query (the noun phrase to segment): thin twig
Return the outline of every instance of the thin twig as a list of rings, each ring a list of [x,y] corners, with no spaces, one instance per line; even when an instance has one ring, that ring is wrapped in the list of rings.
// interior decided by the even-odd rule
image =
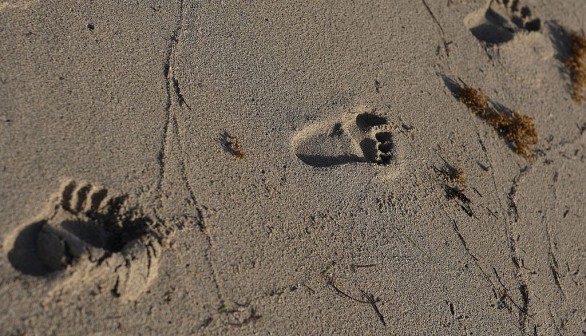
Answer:
[[[384,317],[378,308],[376,303],[380,301],[379,299],[375,299],[373,294],[366,293],[365,291],[361,291],[363,296],[367,301],[373,308],[378,317],[382,324],[386,327],[386,323]]]
[[[335,285],[332,279],[330,279],[329,281],[328,279],[327,285],[333,288],[336,292],[342,296],[357,302],[362,303],[368,304],[371,302],[367,301],[363,301],[355,298],[344,292]]]
[[[439,28],[441,32],[442,35],[444,35],[444,31],[443,28],[438,20],[428,5],[425,0],[422,0],[422,2],[428,12],[432,18]]]

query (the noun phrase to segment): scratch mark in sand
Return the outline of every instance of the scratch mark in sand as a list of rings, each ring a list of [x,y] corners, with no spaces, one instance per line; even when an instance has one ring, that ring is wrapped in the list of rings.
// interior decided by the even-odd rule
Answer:
[[[530,166],[524,166],[521,170],[514,178],[507,197],[508,201],[508,208],[509,220],[505,220],[505,230],[507,237],[512,263],[515,266],[519,292],[521,297],[521,305],[518,318],[521,330],[526,331],[526,324],[528,315],[529,293],[527,284],[523,276],[523,272],[521,268],[523,265],[523,261],[520,257],[516,247],[516,243],[513,234],[513,224],[517,223],[519,219],[518,209],[514,199],[518,188],[518,185],[521,180],[530,170]]]
[[[445,40],[445,33],[443,27],[425,0],[421,0],[425,8],[435,23],[438,27],[440,31],[441,38],[446,55],[449,59],[450,53],[449,45],[453,43],[454,42]],[[438,49],[440,48],[439,46]]]
[[[160,148],[157,158],[159,165],[159,175],[156,189],[159,195],[162,193],[162,183],[164,178],[165,172],[166,159],[168,150],[167,145],[171,123],[175,115],[172,105],[171,87],[174,77],[173,69],[175,62],[175,54],[177,45],[178,45],[183,25],[183,1],[179,0],[179,14],[175,28],[167,45],[165,53],[165,57],[163,65],[163,75],[165,79],[165,96],[166,100],[165,105],[165,114],[163,132]]]
[[[450,217],[448,213],[443,209],[444,213],[452,222],[452,227],[464,249],[475,265],[480,271],[484,279],[490,286],[495,296],[499,301],[499,306],[502,305],[510,311],[506,304],[505,300],[509,300],[517,309],[520,312],[519,315],[527,316],[524,314],[520,313],[527,310],[521,305],[517,304],[513,298],[509,295],[509,291],[502,281],[501,282],[500,277],[493,267],[493,270],[499,283],[495,284],[489,274],[484,269],[480,263],[479,259],[475,256],[469,248],[467,243],[460,231],[456,221]],[[517,326],[520,330],[524,330],[524,325]],[[526,284],[524,288],[526,289]]]
[[[183,145],[180,133],[180,125],[178,121],[176,107],[180,108],[184,105],[191,111],[191,107],[186,102],[184,97],[181,93],[178,80],[175,76],[176,54],[177,49],[180,44],[183,31],[185,6],[183,0],[179,0],[178,5],[178,14],[174,29],[166,47],[165,56],[163,66],[163,74],[165,81],[165,114],[160,149],[157,156],[157,160],[159,167],[159,171],[156,189],[158,201],[158,207],[162,206],[163,184],[167,171],[167,163],[170,153],[170,138],[172,134],[176,138],[178,147],[179,177],[187,190],[189,195],[189,205],[195,208],[193,216],[199,231],[204,234],[207,244],[205,251],[204,259],[210,268],[212,273],[212,280],[218,301],[221,301],[221,293],[217,273],[211,257],[210,252],[213,244],[210,235],[206,232],[205,217],[202,210],[198,205],[193,187],[187,178],[185,160],[183,156]]]
[[[555,244],[552,234],[551,225],[548,220],[545,224],[547,240],[548,240],[548,253],[550,270],[552,274],[554,282],[556,286],[559,290],[564,298],[566,298],[566,295],[561,285],[559,278],[559,267],[556,256],[554,252],[554,248]],[[558,194],[558,190],[559,170],[556,170],[553,177],[553,190],[554,200],[557,208],[559,208]],[[542,218],[542,222],[545,222],[546,218],[547,211],[545,211]],[[565,163],[562,163],[561,170],[565,165]]]
[[[529,293],[527,284],[524,278],[521,266],[523,262],[519,255],[513,235],[513,224],[517,223],[519,219],[518,209],[515,201],[515,197],[519,184],[522,179],[530,170],[530,166],[523,167],[517,175],[513,179],[511,186],[507,195],[507,209],[503,208],[503,203],[497,191],[499,190],[497,186],[492,160],[490,159],[488,150],[483,141],[478,129],[476,131],[478,139],[486,158],[490,165],[491,175],[493,186],[497,196],[497,199],[503,213],[508,214],[508,218],[504,218],[504,227],[511,260],[515,269],[515,276],[521,300],[521,305],[516,304],[509,296],[509,298],[518,309],[518,321],[520,330],[525,332],[527,328],[526,324],[528,316]]]
[[[547,210],[542,217],[542,227],[545,223],[546,234],[548,245],[548,261],[550,270],[555,284],[558,289],[564,298],[566,298],[566,295],[561,285],[559,278],[559,271],[558,273],[559,266],[554,251],[554,244],[551,232],[551,226],[549,222],[545,222],[546,218]]]

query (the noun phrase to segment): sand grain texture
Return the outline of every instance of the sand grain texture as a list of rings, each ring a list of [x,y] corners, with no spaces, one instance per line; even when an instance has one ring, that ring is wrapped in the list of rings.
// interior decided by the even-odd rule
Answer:
[[[92,3],[69,1],[0,1],[0,244],[0,328],[5,334],[182,335],[350,334],[375,335],[578,335],[586,332],[586,108],[573,100],[569,73],[563,69],[567,48],[558,26],[579,32],[585,28],[586,1],[555,2],[539,0],[361,1],[271,1],[180,1],[176,2]],[[455,97],[453,83],[478,88],[491,99],[490,106],[531,118],[538,136],[527,159],[516,154],[508,141]]]

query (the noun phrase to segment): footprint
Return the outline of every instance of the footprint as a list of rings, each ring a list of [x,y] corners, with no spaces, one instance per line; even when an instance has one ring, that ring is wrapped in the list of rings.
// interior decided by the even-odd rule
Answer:
[[[481,9],[470,14],[465,18],[464,22],[466,26],[478,40],[491,44],[502,44],[512,40],[516,33],[522,31],[533,32],[541,30],[541,20],[533,15],[532,11],[527,5],[522,5],[520,0],[491,0]]]
[[[308,126],[294,136],[292,143],[296,156],[305,164],[316,167],[327,167],[351,163],[368,163],[389,164],[395,160],[396,155],[392,135],[387,129],[387,119],[376,114],[374,110],[362,106],[336,120],[329,120],[318,122]]]
[[[156,221],[141,214],[138,209],[129,206],[126,195],[113,195],[106,189],[94,186],[88,183],[70,180],[66,182],[55,196],[47,203],[47,210],[43,212],[33,221],[17,228],[7,237],[4,246],[8,259],[14,268],[24,274],[46,278],[56,285],[54,291],[74,290],[78,291],[88,286],[99,292],[106,291],[114,296],[129,300],[135,300],[146,290],[157,275],[158,258],[160,254],[160,240],[155,230]]]

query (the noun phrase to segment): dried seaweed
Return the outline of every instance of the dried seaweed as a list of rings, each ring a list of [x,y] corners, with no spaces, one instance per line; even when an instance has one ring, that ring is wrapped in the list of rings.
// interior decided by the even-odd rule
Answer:
[[[220,135],[220,139],[219,140],[225,151],[233,155],[238,159],[242,159],[246,156],[241,146],[236,137],[231,135],[226,131]]]
[[[474,114],[491,126],[505,139],[513,146],[516,153],[521,156],[527,159],[533,157],[533,153],[529,146],[537,143],[538,137],[532,118],[518,113],[514,111],[507,113],[498,110],[489,106],[490,99],[478,89],[466,85],[460,87],[456,95],[459,100],[471,109]]]
[[[479,114],[483,113],[487,110],[488,106],[488,97],[484,95],[480,89],[475,89],[471,87],[465,86],[460,88],[457,94],[458,99],[472,110],[475,114]]]
[[[580,34],[576,32],[567,32],[569,47],[569,51],[563,65],[568,69],[572,83],[572,94],[575,101],[581,103],[586,98],[583,93],[586,88],[586,39],[583,34]]]

